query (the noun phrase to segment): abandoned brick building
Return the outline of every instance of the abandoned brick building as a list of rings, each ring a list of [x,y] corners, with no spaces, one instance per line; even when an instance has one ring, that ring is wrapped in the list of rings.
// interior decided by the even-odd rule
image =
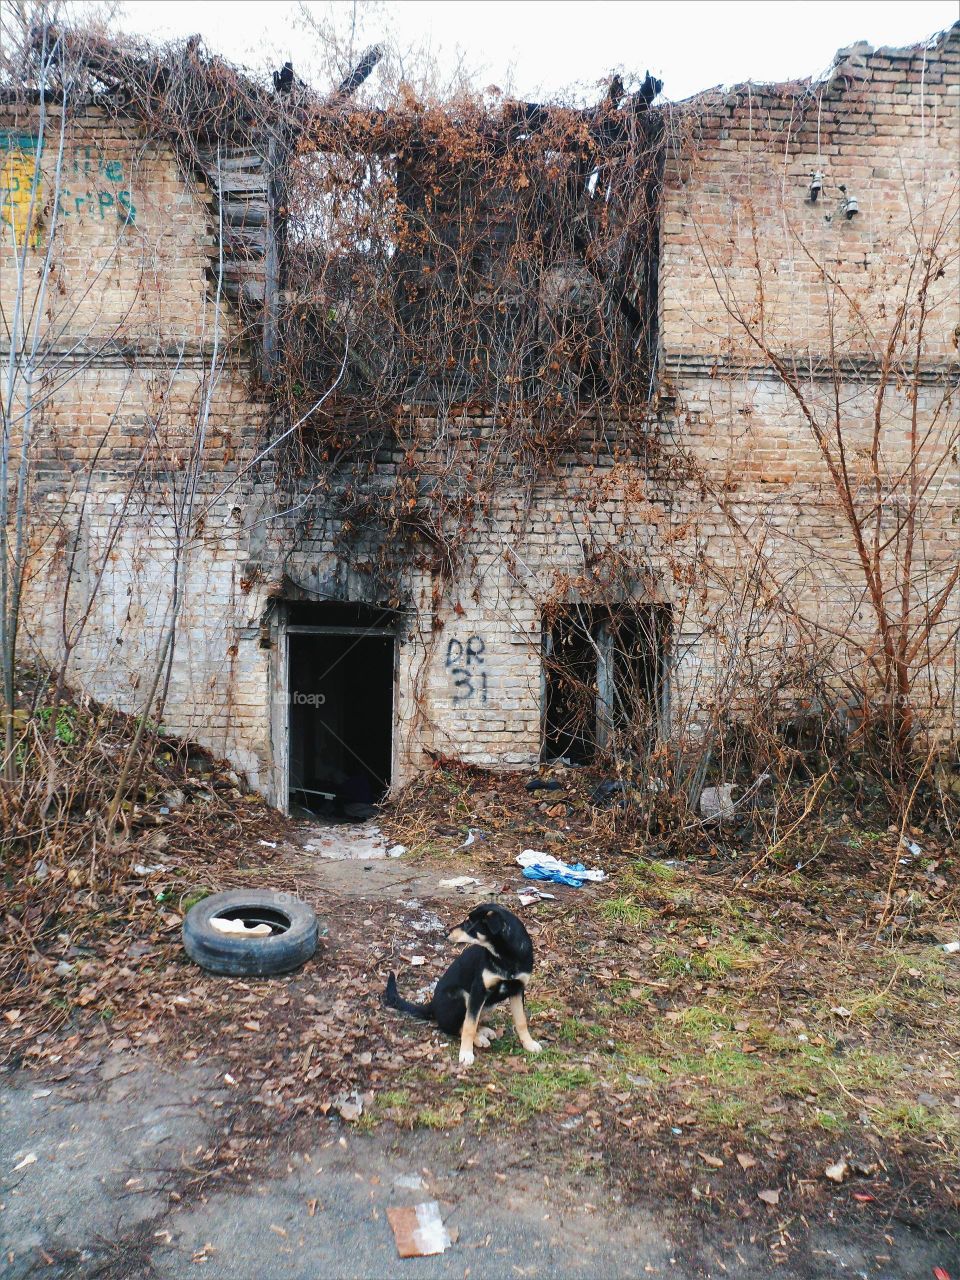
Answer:
[[[268,90],[250,91],[264,115],[243,137],[206,65],[220,116],[193,124],[189,155],[156,106],[168,89],[154,69],[142,102],[123,95],[91,54],[99,88],[75,108],[53,93],[41,114],[36,95],[1,108],[4,344],[19,299],[31,316],[14,342],[19,406],[34,396],[21,650],[68,663],[67,680],[101,701],[140,714],[155,672],[162,723],[223,755],[278,807],[332,794],[375,799],[440,755],[511,769],[710,736],[727,710],[769,693],[783,707],[833,692],[854,723],[883,658],[930,727],[947,737],[956,729],[960,473],[957,462],[958,208],[960,26],[912,49],[844,49],[823,80],[714,90],[667,106],[617,87],[592,111],[511,103],[390,113],[349,109],[351,86],[275,125]],[[325,163],[324,196],[295,233],[290,210],[310,185],[309,150]],[[356,208],[352,242],[336,242],[348,201]],[[278,76],[276,101],[307,92]],[[10,430],[11,485],[23,430]]]

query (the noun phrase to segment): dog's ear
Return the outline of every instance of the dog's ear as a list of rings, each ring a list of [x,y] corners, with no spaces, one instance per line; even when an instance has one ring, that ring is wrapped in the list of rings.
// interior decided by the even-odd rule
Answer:
[[[502,933],[504,928],[503,922],[497,913],[491,911],[486,914],[484,921],[485,926],[491,935],[497,935]]]

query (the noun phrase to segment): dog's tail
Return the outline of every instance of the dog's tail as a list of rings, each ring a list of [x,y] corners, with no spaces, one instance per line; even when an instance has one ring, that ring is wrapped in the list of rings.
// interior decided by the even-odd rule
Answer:
[[[428,1021],[432,1020],[431,1008],[430,1004],[417,1004],[401,998],[398,991],[396,976],[394,972],[390,972],[385,991],[382,997],[383,1004],[390,1008],[409,1014],[422,1020]]]

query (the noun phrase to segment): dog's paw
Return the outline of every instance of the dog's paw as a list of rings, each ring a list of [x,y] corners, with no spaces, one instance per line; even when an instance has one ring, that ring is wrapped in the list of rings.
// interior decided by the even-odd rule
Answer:
[[[538,1054],[542,1052],[543,1046],[538,1042],[536,1040],[530,1039],[524,1046],[527,1052],[534,1054]]]
[[[473,1051],[469,1049],[462,1049],[459,1056],[459,1064],[462,1066],[468,1066],[473,1065],[475,1058]]]
[[[489,1030],[483,1029],[475,1035],[474,1046],[484,1049],[489,1048],[493,1038]]]

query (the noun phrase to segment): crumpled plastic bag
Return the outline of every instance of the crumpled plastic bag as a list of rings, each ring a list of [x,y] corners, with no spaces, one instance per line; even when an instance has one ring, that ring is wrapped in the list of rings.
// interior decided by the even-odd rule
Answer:
[[[524,877],[531,880],[548,881],[578,888],[586,881],[600,882],[607,877],[601,869],[588,869],[582,864],[569,864],[549,853],[527,849],[523,851],[515,860],[523,869]]]

